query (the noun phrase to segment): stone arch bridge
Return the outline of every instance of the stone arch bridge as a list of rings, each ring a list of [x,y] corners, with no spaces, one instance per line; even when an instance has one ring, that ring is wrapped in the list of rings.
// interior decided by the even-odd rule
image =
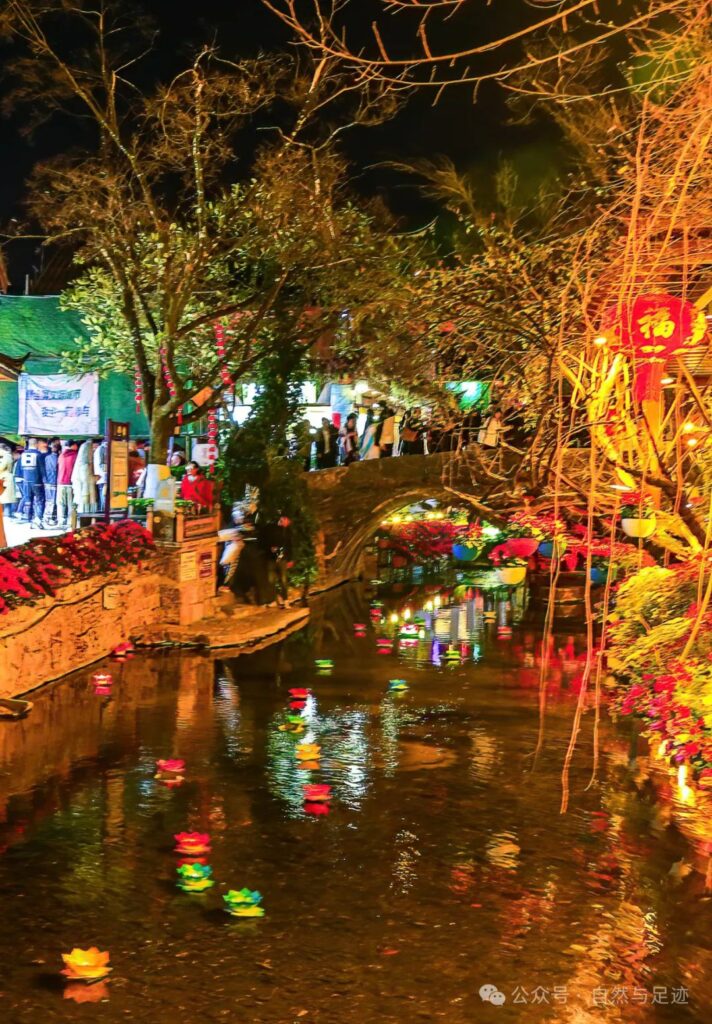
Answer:
[[[464,458],[450,452],[427,455],[368,460],[347,466],[308,473],[308,485],[323,545],[321,578],[332,580],[348,578],[357,574],[364,546],[384,518],[406,505],[429,498],[456,502],[458,492],[472,498],[473,504],[477,502],[476,474]],[[588,456],[588,450],[570,448],[566,453],[567,472],[573,476],[584,470]],[[511,475],[522,458],[519,454],[509,450],[497,454],[499,474],[506,476]],[[482,494],[488,486],[483,478]]]

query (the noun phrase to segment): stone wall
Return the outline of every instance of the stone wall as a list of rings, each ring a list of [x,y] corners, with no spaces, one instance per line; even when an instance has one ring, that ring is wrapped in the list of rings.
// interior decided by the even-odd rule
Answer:
[[[54,597],[46,597],[33,605],[21,606],[0,617],[0,697],[12,696],[35,688],[104,657],[119,643],[144,631],[146,627],[162,623],[187,624],[210,615],[214,605],[217,542],[214,538],[202,538],[180,544],[162,544],[141,568],[127,568],[105,577],[98,576],[61,588]]]

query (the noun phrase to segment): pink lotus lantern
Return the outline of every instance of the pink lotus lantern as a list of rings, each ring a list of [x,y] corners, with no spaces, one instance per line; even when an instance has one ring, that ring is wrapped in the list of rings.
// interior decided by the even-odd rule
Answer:
[[[177,775],[183,772],[185,765],[184,760],[178,759],[163,759],[156,762],[157,769],[161,773]]]
[[[307,802],[319,802],[321,803],[328,802],[332,799],[331,786],[326,784],[304,784],[303,789],[304,797]]]
[[[183,832],[173,835],[176,842],[175,852],[183,855],[192,856],[206,854],[211,851],[211,843],[209,834],[195,832]]]

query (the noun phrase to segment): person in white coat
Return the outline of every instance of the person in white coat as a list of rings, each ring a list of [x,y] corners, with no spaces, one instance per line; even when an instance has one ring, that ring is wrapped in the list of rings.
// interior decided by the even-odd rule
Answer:
[[[86,440],[81,444],[73,470],[71,479],[74,501],[78,513],[92,513],[97,511],[97,493],[93,462],[93,445],[91,440]]]
[[[3,445],[0,449],[0,549],[7,545],[4,527],[4,512],[7,506],[13,505],[17,499],[15,483],[13,472],[14,464],[12,452]]]
[[[500,444],[506,427],[503,421],[503,414],[499,408],[495,408],[485,420],[478,434],[478,442],[485,447],[497,448]]]
[[[14,462],[12,454],[9,448],[2,446],[0,449],[0,480],[4,484],[4,488],[0,498],[0,504],[4,506],[12,505],[18,500],[18,496],[14,476]]]

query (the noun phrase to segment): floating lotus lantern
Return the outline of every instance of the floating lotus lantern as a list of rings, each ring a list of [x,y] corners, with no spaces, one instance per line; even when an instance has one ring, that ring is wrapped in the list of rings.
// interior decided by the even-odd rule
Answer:
[[[327,803],[332,799],[331,786],[326,784],[304,784],[303,789],[304,797],[307,802],[320,803]]]
[[[359,637],[365,634],[367,630],[367,625],[364,623],[354,623],[353,627],[355,635]]]
[[[393,643],[391,639],[387,637],[379,637],[376,641],[377,648],[382,651],[391,651]]]
[[[61,954],[65,967],[61,973],[67,978],[73,981],[80,981],[88,983],[99,981],[107,976],[113,970],[109,966],[110,955],[108,951],[101,952],[96,946],[85,950],[75,946],[69,954]]]
[[[334,662],[330,659],[317,659],[315,662],[316,667],[321,671],[330,671],[333,667]]]
[[[457,662],[461,660],[462,656],[460,651],[454,648],[450,647],[443,653],[441,657],[449,662]]]
[[[259,905],[263,898],[259,891],[252,891],[244,887],[241,891],[231,890],[223,896],[226,912],[232,916],[237,917],[249,917],[254,918],[264,916],[265,912],[263,908]]]
[[[110,673],[102,672],[95,672],[91,678],[92,684],[96,687],[108,688],[112,686],[113,682],[113,678]]]
[[[200,893],[205,891],[210,888],[215,884],[211,877],[212,873],[212,867],[198,862],[180,865],[177,869],[177,873],[179,877],[178,886],[182,891],[189,893]]]
[[[307,688],[293,688],[288,691],[291,699],[296,700],[306,700],[311,694],[311,690]]]
[[[408,685],[406,681],[402,679],[393,679],[389,681],[388,686],[390,691],[403,691],[407,689]]]
[[[313,761],[318,761],[321,754],[321,746],[315,743],[307,743],[301,742],[296,748],[296,755],[297,759],[304,762]]]
[[[156,762],[157,771],[156,778],[170,784],[176,784],[182,781],[185,762],[179,759],[163,759]]]
[[[186,856],[208,854],[211,850],[211,840],[208,834],[196,832],[181,832],[174,835],[174,839],[176,843],[175,852]]]

